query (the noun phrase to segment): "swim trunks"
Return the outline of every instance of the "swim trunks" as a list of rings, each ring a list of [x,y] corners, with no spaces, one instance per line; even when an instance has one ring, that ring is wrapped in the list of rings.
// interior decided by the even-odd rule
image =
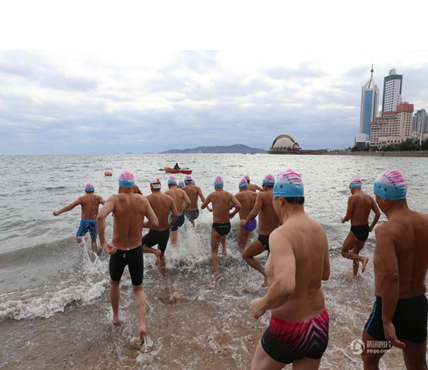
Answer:
[[[285,364],[289,364],[303,358],[320,359],[327,347],[329,336],[329,317],[326,308],[314,318],[300,322],[293,322],[280,320],[272,316],[269,327],[262,336],[261,343],[264,350],[272,359]]]
[[[169,238],[170,232],[169,228],[166,229],[162,231],[151,230],[151,228],[148,233],[142,238],[142,245],[144,246],[151,247],[155,245],[158,245],[158,249],[163,253],[165,252]]]
[[[270,251],[269,246],[269,235],[259,235],[258,239],[263,246],[267,251]]]
[[[417,297],[398,301],[392,321],[395,328],[398,340],[405,339],[413,343],[419,344],[424,343],[427,337],[427,325],[428,303],[425,294]],[[366,324],[365,329],[368,334],[379,341],[385,341],[382,317],[382,298],[376,296],[373,310]]]
[[[351,231],[359,241],[363,241],[367,239],[369,235],[369,226],[367,225],[362,225],[360,226],[351,226]]]
[[[142,284],[143,278],[143,274],[144,266],[142,246],[129,250],[117,250],[116,254],[110,256],[109,267],[109,271],[111,279],[116,282],[120,281],[125,267],[127,264],[129,270],[133,286],[137,286]]]
[[[242,227],[249,232],[253,231],[256,227],[257,226],[257,222],[255,218],[254,220],[251,221],[246,225]]]
[[[183,214],[179,216],[178,217],[177,219],[171,228],[171,231],[177,231],[179,227],[181,227],[184,223],[185,219]]]
[[[189,221],[193,221],[199,217],[199,209],[194,209],[196,210],[188,210],[184,213],[186,217]]]
[[[77,232],[77,237],[81,237],[85,235],[89,230],[91,238],[92,239],[96,239],[97,237],[97,221],[95,220],[88,220],[82,219],[80,225],[80,226]]]
[[[224,236],[226,235],[230,232],[231,226],[230,222],[226,222],[228,223],[214,223],[213,222],[212,227],[220,236]]]

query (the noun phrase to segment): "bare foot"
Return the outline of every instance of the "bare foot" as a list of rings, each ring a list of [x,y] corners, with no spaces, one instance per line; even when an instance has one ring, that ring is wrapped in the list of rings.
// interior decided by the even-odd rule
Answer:
[[[362,262],[362,268],[361,273],[364,273],[365,271],[366,266],[369,261],[369,258],[365,257],[363,257],[364,259]]]
[[[146,334],[147,336],[145,324],[141,324],[139,331],[140,342],[140,346],[144,345],[145,344]]]
[[[223,249],[222,251],[222,255],[227,255],[227,253],[226,249]]]
[[[215,275],[215,280],[218,281],[221,277],[220,273],[218,271]]]
[[[156,266],[159,266],[161,262],[161,252],[162,251],[158,250],[156,252]]]
[[[264,281],[262,285],[263,288],[267,287],[268,283],[267,281],[267,277],[265,275],[264,277]]]
[[[120,317],[113,317],[112,324],[115,326],[120,326],[122,322],[119,318]]]

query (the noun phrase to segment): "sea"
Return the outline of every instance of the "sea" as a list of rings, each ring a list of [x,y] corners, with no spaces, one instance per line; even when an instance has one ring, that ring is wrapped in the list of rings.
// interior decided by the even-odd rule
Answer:
[[[81,248],[76,242],[75,236],[80,220],[80,207],[54,218],[53,213],[83,195],[85,184],[92,181],[96,193],[106,198],[118,192],[118,177],[123,170],[131,171],[144,194],[150,194],[149,180],[154,177],[161,178],[163,191],[167,190],[164,166],[173,166],[176,162],[193,170],[193,177],[206,196],[212,190],[215,175],[223,175],[226,191],[238,193],[238,181],[248,173],[253,183],[260,184],[264,176],[290,168],[301,174],[305,187],[305,208],[308,215],[320,223],[328,237],[331,263],[331,277],[322,285],[330,318],[330,341],[321,362],[321,369],[363,369],[357,345],[374,304],[373,264],[374,232],[370,236],[362,253],[370,259],[366,272],[355,279],[352,274],[352,262],[343,258],[340,253],[342,243],[349,231],[350,223],[342,224],[339,219],[345,215],[349,192],[348,185],[353,177],[358,176],[363,180],[363,190],[373,195],[373,180],[385,169],[393,168],[402,171],[408,183],[408,203],[413,210],[428,212],[428,158],[413,158],[247,154],[200,154],[15,156],[0,156],[0,342],[0,369],[196,369],[201,370],[248,369],[258,341],[269,324],[269,312],[256,321],[249,312],[249,301],[266,293],[261,275],[246,264],[241,257],[237,247],[238,215],[232,220],[232,229],[227,238],[227,256],[219,256],[222,279],[216,283],[210,257],[210,234],[212,214],[204,209],[193,228],[188,221],[179,231],[179,243],[177,249],[169,245],[166,251],[167,276],[161,277],[155,265],[155,255],[145,255],[143,288],[147,298],[147,342],[141,352],[138,346],[138,321],[129,274],[126,269],[121,286],[120,313],[123,323],[119,328],[111,326],[112,312],[109,299],[108,257],[104,252],[98,256],[90,250],[89,241]],[[404,369],[401,350],[393,349],[381,361],[381,369]],[[109,217],[107,223],[107,239],[111,240],[113,220]],[[104,170],[112,170],[113,177],[104,177]],[[255,230],[250,236],[250,242],[258,236]],[[258,257],[263,264],[266,260],[265,253]],[[387,221],[382,214],[380,222]]]

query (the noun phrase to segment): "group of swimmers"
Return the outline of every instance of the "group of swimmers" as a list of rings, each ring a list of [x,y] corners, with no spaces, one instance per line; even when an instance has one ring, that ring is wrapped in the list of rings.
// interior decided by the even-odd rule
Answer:
[[[230,221],[238,212],[241,220],[238,236],[238,246],[244,259],[264,276],[268,288],[265,296],[250,301],[250,312],[257,319],[270,309],[272,315],[270,324],[258,344],[251,365],[252,369],[282,369],[286,364],[293,363],[293,369],[318,369],[328,342],[329,319],[321,286],[330,276],[328,240],[322,227],[304,212],[304,186],[299,174],[289,169],[275,176],[265,175],[263,187],[258,189],[245,176],[239,183],[239,192],[235,195],[225,191],[223,177],[217,176],[214,180],[214,191],[205,198],[200,188],[194,184],[191,176],[186,176],[182,190],[174,175],[168,179],[168,191],[161,193],[161,182],[157,177],[150,181],[151,195],[142,197],[131,172],[123,172],[119,179],[119,193],[111,196],[107,201],[96,195],[91,184],[86,187],[86,195],[54,214],[55,216],[82,204],[82,219],[77,236],[78,243],[87,231],[91,232],[92,245],[96,247],[96,224],[102,248],[109,255],[110,295],[113,312],[113,324],[119,324],[119,284],[126,264],[130,272],[140,324],[140,341],[144,343],[146,332],[145,315],[146,299],[142,288],[143,272],[143,252],[155,254],[160,273],[165,274],[165,249],[171,232],[171,245],[177,245],[177,230],[184,222],[184,214],[192,223],[198,216],[198,197],[202,200],[202,209],[207,208],[214,213],[211,234],[211,255],[216,279],[221,278],[218,263],[218,248],[221,243],[225,252],[226,235],[230,232]],[[428,265],[428,216],[409,209],[406,201],[407,185],[401,173],[395,170],[386,170],[374,182],[375,199],[362,191],[362,182],[358,177],[351,181],[347,213],[342,222],[351,221],[351,230],[343,245],[342,256],[353,260],[355,276],[361,262],[363,273],[369,259],[358,255],[380,216],[379,207],[389,220],[376,227],[376,243],[374,252],[375,304],[363,331],[364,350],[362,354],[365,369],[378,369],[380,359],[385,352],[385,344],[402,348],[406,369],[427,369],[426,360],[427,319],[428,307],[425,282]],[[114,216],[112,244],[107,242],[105,236],[105,219],[111,212]],[[249,233],[256,228],[255,219],[258,214],[260,236],[246,248]],[[253,257],[265,250],[269,250],[268,259],[264,267]],[[370,211],[376,213],[373,222],[368,226]],[[148,228],[149,232],[143,237],[142,228]],[[99,204],[104,204],[97,216]]]

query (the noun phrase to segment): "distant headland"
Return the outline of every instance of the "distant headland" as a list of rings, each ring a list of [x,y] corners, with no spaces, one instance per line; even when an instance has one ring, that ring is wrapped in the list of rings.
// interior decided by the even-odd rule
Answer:
[[[177,154],[181,153],[185,154],[190,153],[246,153],[244,154],[251,153],[267,153],[267,150],[257,148],[253,148],[242,144],[236,144],[228,146],[202,146],[190,149],[191,148],[181,150],[177,149],[173,149],[159,153],[162,154]]]

